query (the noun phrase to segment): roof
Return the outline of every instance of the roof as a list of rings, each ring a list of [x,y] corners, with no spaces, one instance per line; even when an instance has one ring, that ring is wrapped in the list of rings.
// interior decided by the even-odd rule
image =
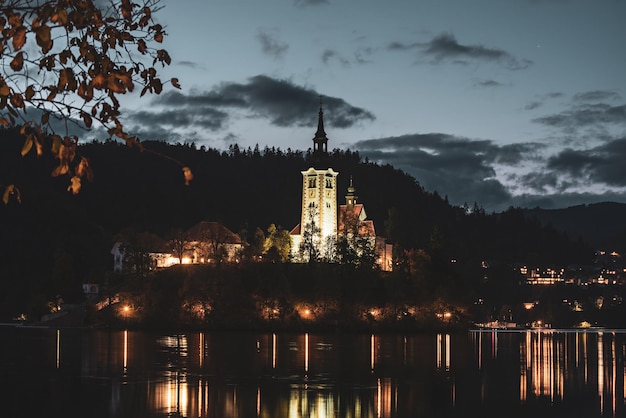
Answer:
[[[243,243],[241,239],[238,235],[231,231],[222,224],[218,222],[201,221],[187,231],[187,239],[193,241],[199,241],[216,240],[220,243],[225,244],[241,244]]]
[[[290,235],[301,235],[301,224],[299,223],[290,231]]]

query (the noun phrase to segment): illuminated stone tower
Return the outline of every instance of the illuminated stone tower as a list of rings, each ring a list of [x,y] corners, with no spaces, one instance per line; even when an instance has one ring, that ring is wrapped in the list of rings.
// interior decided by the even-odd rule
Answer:
[[[318,255],[324,256],[327,245],[335,240],[337,235],[337,177],[339,173],[328,167],[327,148],[328,139],[324,129],[322,103],[320,97],[320,107],[318,119],[318,127],[314,137],[313,161],[314,166],[302,172],[302,195],[301,218],[299,226],[292,230],[292,239],[294,255],[301,251],[300,246],[307,242],[315,245]]]

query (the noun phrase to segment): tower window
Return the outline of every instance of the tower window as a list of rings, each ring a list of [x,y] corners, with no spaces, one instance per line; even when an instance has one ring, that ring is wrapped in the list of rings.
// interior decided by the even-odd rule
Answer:
[[[332,188],[333,186],[332,175],[328,174],[326,174],[325,183],[325,187],[328,188]]]
[[[316,188],[316,176],[309,176],[308,179],[308,188]]]

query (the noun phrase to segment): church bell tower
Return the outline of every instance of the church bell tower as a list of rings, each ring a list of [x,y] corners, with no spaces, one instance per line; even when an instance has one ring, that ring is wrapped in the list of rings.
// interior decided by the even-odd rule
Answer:
[[[300,230],[299,238],[294,237],[294,248],[300,245],[303,234],[315,231],[313,239],[317,246],[318,254],[324,254],[325,245],[335,239],[337,235],[337,177],[339,173],[322,164],[327,163],[327,145],[328,139],[324,129],[322,102],[320,96],[320,107],[318,115],[318,127],[313,139],[314,146],[313,151],[313,159],[314,165],[302,172],[302,200]]]

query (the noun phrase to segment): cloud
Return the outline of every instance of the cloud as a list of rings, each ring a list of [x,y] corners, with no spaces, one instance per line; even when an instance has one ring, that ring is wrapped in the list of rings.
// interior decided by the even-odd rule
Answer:
[[[570,148],[563,150],[556,155],[548,159],[547,167],[573,179],[578,185],[593,184],[601,184],[611,187],[626,188],[626,164],[623,163],[626,159],[626,137],[622,137],[590,149],[575,150]]]
[[[296,7],[298,7],[302,8],[312,6],[310,7],[329,4],[329,0],[295,0],[294,3]]]
[[[319,107],[320,94],[314,90],[296,85],[289,81],[276,79],[263,75],[259,75],[249,79],[246,84],[234,83],[224,83],[210,93],[215,96],[234,103],[241,103],[240,107],[247,109],[257,116],[269,119],[271,124],[282,127],[295,126],[316,126],[318,117],[311,115],[311,109]],[[339,128],[347,128],[364,121],[375,119],[374,115],[368,111],[351,105],[339,98],[324,96],[324,108],[328,110],[325,120],[329,125]]]
[[[262,50],[265,54],[270,56],[276,59],[282,58],[286,53],[289,48],[289,45],[281,41],[277,37],[277,30],[263,29],[259,29],[257,34],[257,38],[261,44]]]
[[[591,91],[579,93],[573,96],[573,100],[579,102],[590,102],[610,100],[617,100],[621,98],[621,97],[618,93],[613,91],[599,90],[594,90],[596,91]]]
[[[342,66],[346,67],[350,64],[349,60],[340,55],[337,51],[329,49],[326,49],[322,54],[321,59],[324,64],[328,64],[332,61],[338,61]]]
[[[498,177],[497,166],[515,166],[522,163],[541,148],[538,144],[530,144],[497,145],[489,140],[475,140],[439,133],[429,134],[414,134],[392,137],[359,141],[354,146],[363,155],[374,161],[392,165],[412,175],[428,190],[448,195],[451,203],[461,205],[466,202],[470,204],[477,202],[481,205],[492,208],[506,208],[512,198],[512,194]]]
[[[482,87],[487,87],[491,88],[496,87],[502,87],[506,85],[504,84],[494,80],[484,80],[476,83],[475,82],[475,86]]]
[[[152,98],[148,107],[137,111],[124,111],[123,120],[126,126],[132,127],[132,132],[145,138],[175,141],[181,138],[207,139],[208,135],[216,134],[228,128],[233,120],[238,117],[264,119],[274,126],[283,127],[315,127],[317,123],[317,112],[320,102],[320,93],[312,89],[297,85],[288,80],[277,79],[263,75],[259,75],[249,79],[244,83],[224,82],[207,91],[191,91],[186,93],[172,90]],[[324,96],[323,101],[326,125],[336,128],[347,128],[363,122],[376,119],[372,113],[364,109],[351,105],[341,98]],[[232,141],[232,137],[227,137],[226,142]]]
[[[622,163],[626,158],[626,137],[617,138],[600,146],[587,149],[568,149],[549,154],[549,146],[538,143],[523,143],[500,145],[490,140],[476,140],[440,133],[429,133],[363,140],[354,145],[361,155],[381,164],[389,164],[411,175],[427,190],[448,196],[449,201],[454,205],[471,204],[475,202],[491,211],[501,211],[511,207],[533,207],[556,208],[591,202],[611,201],[626,202],[626,166]]]
[[[611,124],[626,125],[626,105],[619,105],[615,106],[604,103],[584,103],[582,104],[575,104],[562,112],[534,119],[533,121],[548,126],[566,129],[573,129],[598,124]]]
[[[503,50],[494,48],[490,48],[480,45],[464,45],[459,43],[452,34],[445,33],[437,36],[425,43],[418,42],[407,44],[400,42],[392,42],[388,47],[389,50],[403,51],[404,50],[417,50],[424,56],[431,58],[431,63],[438,64],[444,62],[466,63],[466,60],[496,62],[509,69],[514,70],[524,69],[532,65],[532,61],[525,59],[521,60],[516,58],[511,54]]]

